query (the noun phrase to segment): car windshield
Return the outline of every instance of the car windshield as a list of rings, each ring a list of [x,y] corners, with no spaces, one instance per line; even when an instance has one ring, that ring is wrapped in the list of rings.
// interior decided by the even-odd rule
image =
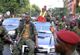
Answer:
[[[50,22],[46,22],[42,23],[43,22],[37,22],[39,23],[34,23],[38,32],[46,32],[51,33],[50,30],[50,24],[51,26]]]
[[[6,25],[11,26],[15,26],[19,25],[19,20],[17,19],[5,19],[3,23],[4,26],[8,26]]]

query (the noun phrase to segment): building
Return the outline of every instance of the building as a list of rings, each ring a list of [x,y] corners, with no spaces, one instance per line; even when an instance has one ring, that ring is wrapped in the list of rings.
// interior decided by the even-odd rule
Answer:
[[[64,0],[64,7],[67,7],[70,12],[69,14],[75,14],[75,10],[76,4],[76,0]]]

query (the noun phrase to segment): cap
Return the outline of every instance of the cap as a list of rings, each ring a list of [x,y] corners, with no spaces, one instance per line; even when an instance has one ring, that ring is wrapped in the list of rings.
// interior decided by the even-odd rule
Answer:
[[[44,7],[47,7],[45,4]]]
[[[62,19],[65,19],[63,16]]]
[[[44,10],[45,10],[45,8],[41,8]]]
[[[69,22],[75,24],[75,22],[73,21],[71,21]]]
[[[59,30],[57,34],[58,38],[59,38],[63,41],[70,44],[75,44],[79,43],[79,36],[73,32],[72,31],[60,30],[60,32]]]

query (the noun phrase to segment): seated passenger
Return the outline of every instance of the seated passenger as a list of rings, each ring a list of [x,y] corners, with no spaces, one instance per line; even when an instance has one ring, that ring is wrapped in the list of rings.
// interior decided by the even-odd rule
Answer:
[[[20,31],[19,31],[21,28],[19,27],[19,30],[18,30],[18,36],[17,36],[16,40],[18,40],[20,35],[23,38],[20,41],[17,47],[14,47],[14,50],[13,50],[13,55],[18,55],[18,49],[21,50],[21,46],[25,44],[29,47],[29,52],[28,55],[34,55],[34,49],[35,49],[35,45],[36,45],[36,48],[38,48],[38,39],[37,39],[37,36],[38,34],[35,25],[29,21],[31,20],[31,17],[30,16],[27,16],[25,17],[25,21],[24,22],[25,22],[25,24],[23,24],[23,31],[21,32],[21,34],[20,34]],[[35,44],[34,40],[36,41],[36,44]],[[35,39],[34,39],[35,38]]]

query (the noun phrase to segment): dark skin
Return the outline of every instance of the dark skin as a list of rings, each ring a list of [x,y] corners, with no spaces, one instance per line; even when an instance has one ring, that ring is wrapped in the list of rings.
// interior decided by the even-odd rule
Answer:
[[[46,8],[48,7],[44,6],[45,10],[46,11],[47,11]]]
[[[35,5],[35,3],[33,6],[36,10],[38,12],[42,12],[36,8]]]
[[[77,27],[80,29],[80,26]]]
[[[6,37],[4,39],[12,43],[13,44],[15,43]]]
[[[59,17],[56,17],[56,20],[59,20]]]
[[[7,35],[8,34],[4,35],[6,37],[4,39],[12,43],[13,44],[15,43],[9,39],[8,38],[7,36],[6,38]],[[2,26],[2,19],[0,22],[0,26]]]
[[[62,21],[63,23],[65,19],[62,19]]]
[[[36,10],[36,11],[40,13],[41,11],[41,10],[39,10],[35,7],[35,3],[33,6]],[[46,10],[42,9],[42,11],[43,12]]]
[[[36,11],[40,13],[41,11],[42,10],[38,10],[35,6],[35,3],[33,6],[36,10]],[[42,9],[43,14],[45,11],[45,9]],[[44,18],[43,23],[45,19],[46,18]]]
[[[26,27],[29,27],[31,18],[27,17],[29,18],[25,18],[26,20]],[[38,40],[37,35],[35,35],[36,43],[36,47],[38,50],[39,45],[38,47]],[[19,38],[19,34],[16,39],[17,42]]]
[[[56,31],[57,27],[55,29],[53,25],[49,26],[51,27],[50,30],[53,34],[54,36],[55,47],[55,51],[59,53],[61,54],[59,55],[71,55],[72,53],[75,49],[75,45],[68,44],[64,42],[58,38],[57,37]],[[64,46],[64,47],[63,48],[63,46]]]

